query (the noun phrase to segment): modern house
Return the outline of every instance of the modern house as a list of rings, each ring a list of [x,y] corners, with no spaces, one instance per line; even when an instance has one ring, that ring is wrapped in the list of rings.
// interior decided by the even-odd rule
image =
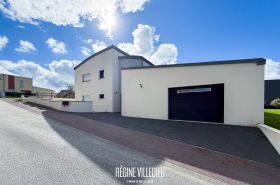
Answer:
[[[150,62],[141,56],[131,56],[113,45],[94,54],[86,59],[74,68],[75,74],[76,101],[92,101],[93,112],[121,112],[122,116],[169,120],[167,119],[219,123],[233,125],[254,126],[264,122],[264,66],[267,60],[262,58],[239,60],[221,61],[194,63],[155,66]]]
[[[113,45],[100,51],[89,57],[75,67],[75,101],[92,101],[94,106],[93,107],[93,111],[100,112],[121,112],[121,101],[122,97],[121,86],[121,68],[128,67],[137,67],[152,66],[154,65],[143,57],[139,56],[131,56],[126,53]]]
[[[265,80],[265,102],[266,104],[270,104],[274,99],[279,98],[280,98],[280,79],[275,79],[273,80]]]
[[[6,96],[4,95],[5,93],[3,92],[9,92],[28,93],[52,93],[50,92],[54,93],[54,90],[47,89],[33,86],[33,82],[32,78],[30,78],[18,76],[4,74],[0,74],[0,87],[1,97]]]

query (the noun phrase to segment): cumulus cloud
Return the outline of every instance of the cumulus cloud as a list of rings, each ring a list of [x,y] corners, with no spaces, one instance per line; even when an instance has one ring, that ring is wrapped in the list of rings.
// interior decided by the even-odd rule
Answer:
[[[40,25],[40,21],[50,22],[56,25],[71,25],[75,27],[80,27],[84,26],[83,20],[92,20],[97,18],[101,21],[99,25],[99,28],[106,31],[108,36],[111,37],[111,34],[108,34],[111,28],[109,30],[110,25],[104,27],[104,17],[109,14],[114,14],[119,7],[123,13],[134,12],[144,9],[143,5],[150,0],[101,0],[71,0],[67,1],[55,0],[40,0],[42,1],[34,0],[10,0],[6,2],[2,0],[0,0],[0,9],[6,17],[11,19],[15,21],[17,20],[23,23],[28,23],[36,25]]]
[[[280,62],[276,62],[271,59],[267,59],[266,61],[265,70],[265,78],[266,80],[273,79],[280,79]]]
[[[95,53],[101,50],[106,48],[107,47],[105,43],[102,41],[101,42],[97,40],[96,39],[96,43],[92,44],[92,47]]]
[[[77,38],[84,42],[89,44],[90,43],[94,40],[91,39],[87,39],[89,40],[85,39],[84,39],[80,36],[76,36],[76,38]]]
[[[26,29],[25,28],[25,26],[17,25],[16,28]]]
[[[17,73],[17,75],[27,77],[33,78],[33,85],[36,86],[45,88],[54,89],[57,93],[61,89],[65,88],[65,83],[73,83],[74,85],[74,70],[73,70],[76,65],[80,63],[80,61],[67,61],[69,60],[54,61],[51,63],[47,65],[49,69],[46,69],[35,63],[31,61],[21,60],[16,63],[12,62],[13,61],[0,60],[0,73],[10,74],[14,74],[15,75],[14,73],[10,72],[11,70]]]
[[[81,50],[84,55],[90,55],[90,49],[86,47],[80,47],[83,49]]]
[[[27,41],[20,40],[20,46],[19,48],[15,48],[16,51],[24,52],[27,53],[31,51],[37,51],[37,50],[33,45],[33,44]]]
[[[0,36],[0,50],[1,50],[6,46],[9,41],[9,39],[5,36]]]
[[[139,24],[137,29],[134,30],[132,34],[134,38],[133,43],[120,43],[118,46],[119,48],[132,55],[138,55],[143,56],[149,60],[156,65],[168,64],[172,64],[176,63],[178,53],[177,48],[174,44],[161,44],[158,48],[157,50],[153,43],[159,41],[159,35],[155,35],[155,28],[151,26],[147,25],[143,25]]]
[[[47,43],[49,48],[52,48],[52,50],[54,53],[58,53],[62,54],[67,53],[67,50],[65,48],[65,44],[62,42],[60,42],[52,38],[50,38],[45,42]]]

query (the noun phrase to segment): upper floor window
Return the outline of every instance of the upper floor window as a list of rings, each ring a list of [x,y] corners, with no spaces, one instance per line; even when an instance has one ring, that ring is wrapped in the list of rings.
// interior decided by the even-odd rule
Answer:
[[[90,81],[90,73],[83,75],[83,82],[88,81]]]
[[[104,78],[104,70],[100,70],[102,71],[99,71],[99,78]]]
[[[23,80],[18,81],[20,82],[19,85],[20,88],[23,88]]]

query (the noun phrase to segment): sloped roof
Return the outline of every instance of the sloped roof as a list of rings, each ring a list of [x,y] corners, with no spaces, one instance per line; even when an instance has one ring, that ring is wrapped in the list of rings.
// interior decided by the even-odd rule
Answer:
[[[97,52],[94,54],[90,56],[83,61],[74,68],[74,70],[75,70],[84,63],[94,57],[102,53],[111,49],[113,49],[121,53],[126,56],[129,56],[129,54],[128,54],[117,47],[113,45],[112,45],[108,47],[98,52]]]

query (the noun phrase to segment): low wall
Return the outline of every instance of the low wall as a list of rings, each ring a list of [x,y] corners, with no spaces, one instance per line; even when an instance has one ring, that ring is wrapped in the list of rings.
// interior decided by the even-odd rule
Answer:
[[[271,143],[280,155],[280,130],[276,129],[266,125],[262,124],[258,124],[257,127],[261,129],[262,131],[266,136]]]
[[[62,99],[65,101],[69,101],[69,105],[68,106],[64,106],[62,105],[62,101],[57,99],[58,98],[43,98],[32,96],[27,98],[29,102],[45,106],[61,111],[70,112],[92,112],[93,108],[92,107],[92,101],[73,101],[73,99],[70,101],[66,99]]]

